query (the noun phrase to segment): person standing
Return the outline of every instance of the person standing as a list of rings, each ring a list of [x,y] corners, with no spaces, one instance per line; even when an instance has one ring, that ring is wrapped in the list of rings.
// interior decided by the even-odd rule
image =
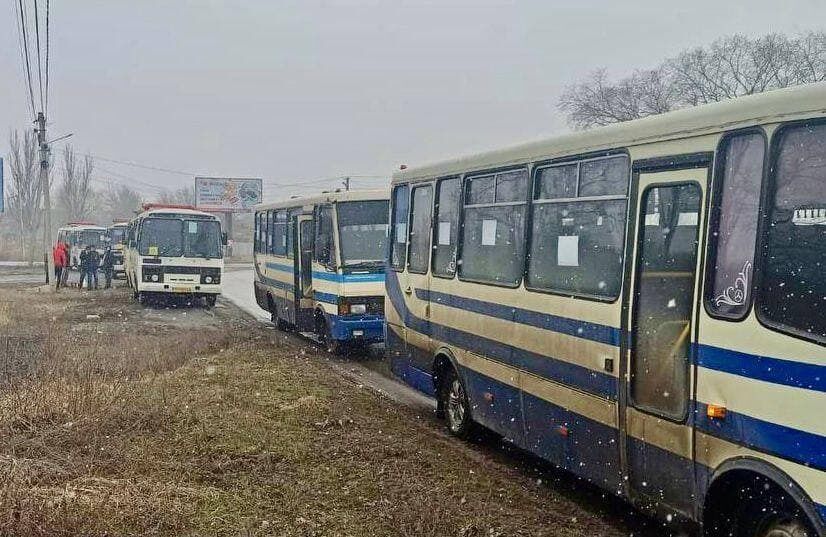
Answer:
[[[80,253],[78,257],[78,264],[80,276],[79,277],[78,289],[82,291],[84,284],[84,280],[86,280],[88,274],[89,256],[90,246],[81,245]],[[91,283],[89,281],[89,286]]]
[[[62,277],[60,283],[61,287],[66,287],[71,266],[70,252],[70,248],[67,242],[60,242],[59,244],[63,251],[64,267],[62,273]]]
[[[95,249],[88,245],[89,254],[88,255],[88,271],[87,278],[89,289],[92,290],[92,279],[94,279],[94,289],[98,290],[98,271],[100,267],[100,263],[101,259],[99,254],[96,249]]]
[[[105,289],[110,289],[112,286],[113,269],[114,261],[111,245],[107,245],[102,260],[101,267],[104,273],[105,279]]]
[[[56,289],[60,288],[62,278],[62,274],[65,269],[65,258],[63,249],[60,242],[57,242],[53,250],[54,270],[54,274]]]

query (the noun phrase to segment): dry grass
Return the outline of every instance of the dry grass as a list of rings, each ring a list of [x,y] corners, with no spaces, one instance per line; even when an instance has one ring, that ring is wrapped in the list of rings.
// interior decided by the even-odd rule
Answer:
[[[124,293],[37,295],[29,292],[0,290],[0,317],[8,349],[0,359],[0,476],[0,535],[418,535],[486,536],[501,535],[621,535],[592,512],[484,455],[444,436],[427,418],[417,416],[336,375],[313,349],[241,318],[233,309],[217,308],[213,317],[201,310],[146,312],[128,303]],[[85,320],[90,311],[102,315],[100,320]]]

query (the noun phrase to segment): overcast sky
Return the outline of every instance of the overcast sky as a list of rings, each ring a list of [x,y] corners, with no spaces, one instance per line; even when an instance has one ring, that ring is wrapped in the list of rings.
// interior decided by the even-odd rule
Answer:
[[[334,1],[54,0],[52,4],[52,65],[49,137],[73,131],[75,148],[99,156],[199,174],[264,177],[266,200],[332,186],[317,179],[345,175],[389,176],[401,163],[414,165],[567,131],[567,125],[555,106],[563,86],[602,66],[616,76],[651,65],[687,47],[704,45],[723,35],[820,30],[826,18],[826,2],[819,0],[694,0],[690,2],[643,1],[551,0],[501,2],[441,0],[432,2]],[[3,5],[0,22],[0,156],[7,154],[9,130],[30,125],[11,1]],[[98,160],[99,177],[127,183],[129,177],[164,188],[192,183],[192,177],[137,169]],[[380,177],[353,180],[356,187],[385,185]],[[306,187],[277,187],[315,179]]]

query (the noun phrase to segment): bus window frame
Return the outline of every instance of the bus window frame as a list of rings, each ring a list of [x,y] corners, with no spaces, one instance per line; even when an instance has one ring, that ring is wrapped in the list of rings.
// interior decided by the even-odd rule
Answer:
[[[763,312],[762,305],[766,298],[763,289],[764,267],[766,259],[766,248],[770,223],[768,211],[768,203],[776,191],[777,165],[781,142],[785,131],[794,128],[826,124],[826,118],[811,118],[785,122],[777,126],[771,134],[771,141],[768,148],[768,170],[761,193],[760,208],[760,220],[758,224],[758,241],[755,259],[755,272],[754,283],[756,288],[753,299],[755,316],[759,324],[773,331],[821,346],[826,345],[826,341],[811,336],[806,332],[779,324],[770,319],[766,318]]]
[[[520,288],[524,281],[524,276],[527,264],[527,239],[531,220],[530,216],[531,210],[532,184],[531,180],[534,166],[531,162],[518,165],[511,165],[495,168],[468,172],[462,175],[462,179],[460,202],[460,218],[459,223],[460,231],[457,237],[457,265],[456,276],[459,281],[495,287],[514,289]],[[526,211],[524,228],[521,236],[523,251],[521,262],[521,270],[515,283],[499,283],[473,278],[463,277],[461,271],[464,261],[463,256],[466,207],[477,208],[507,206],[518,206],[525,205]],[[468,182],[480,177],[493,176],[495,181],[497,174],[523,170],[527,173],[526,197],[523,201],[505,202],[495,202],[495,189],[493,203],[473,204],[466,204]]]
[[[433,229],[433,222],[435,195],[435,185],[433,180],[418,182],[411,186],[409,193],[409,211],[406,238],[406,257],[404,270],[411,274],[426,275],[431,271],[432,255]],[[410,268],[411,236],[413,229],[412,220],[413,214],[414,196],[415,190],[429,187],[431,196],[430,205],[430,222],[427,228],[429,232],[428,243],[428,247],[425,253],[428,257],[427,261],[424,265],[424,270],[413,270]]]
[[[631,211],[635,202],[632,198],[635,182],[633,161],[627,147],[613,149],[576,155],[570,155],[555,159],[540,161],[534,164],[532,172],[529,196],[529,208],[527,222],[523,279],[527,292],[557,296],[605,304],[614,304],[622,298],[626,282],[624,276],[627,270],[628,262],[629,233],[633,225]],[[595,160],[612,158],[618,156],[626,156],[628,163],[628,185],[626,193],[625,229],[622,244],[623,245],[620,287],[616,297],[610,298],[593,295],[538,288],[528,285],[528,258],[530,254],[529,248],[533,237],[534,203],[534,196],[536,185],[536,176],[541,169],[557,166],[561,166]],[[611,195],[582,198],[571,198],[548,200],[548,202],[558,202],[582,200],[586,201],[620,199],[620,196]],[[579,179],[576,186],[579,190]]]
[[[407,260],[409,245],[408,241],[411,210],[411,196],[413,185],[418,184],[414,180],[393,185],[390,194],[390,225],[387,258],[387,262],[390,268],[396,272],[403,273],[407,270]],[[396,234],[396,226],[395,217],[397,213],[396,200],[396,191],[401,188],[406,188],[407,192],[408,200],[405,237],[406,242],[404,247],[405,255],[404,262],[398,266],[394,265],[392,254],[397,235]]]
[[[433,181],[434,191],[433,206],[431,216],[432,221],[431,232],[431,256],[429,268],[430,274],[434,277],[446,280],[455,280],[458,274],[458,263],[452,275],[443,274],[435,272],[435,255],[433,255],[433,240],[436,235],[438,223],[437,218],[440,204],[439,202],[442,182],[452,180],[456,180],[459,184],[459,193],[457,219],[457,231],[454,257],[456,263],[460,258],[460,244],[461,230],[463,225],[464,205],[464,175],[459,175],[447,176],[438,178]]]
[[[748,318],[754,308],[758,291],[758,258],[762,259],[761,250],[761,237],[765,211],[764,198],[766,194],[771,157],[769,136],[761,125],[724,132],[715,149],[711,186],[708,193],[706,237],[706,247],[704,265],[702,297],[703,307],[708,317],[729,322],[741,322]],[[717,257],[719,240],[714,236],[719,229],[720,212],[717,208],[721,200],[720,196],[723,188],[723,177],[725,173],[725,160],[722,156],[727,143],[734,137],[751,134],[760,134],[764,144],[763,165],[758,202],[758,219],[754,244],[752,281],[748,304],[742,315],[728,315],[715,311],[712,306],[714,290],[715,265]]]

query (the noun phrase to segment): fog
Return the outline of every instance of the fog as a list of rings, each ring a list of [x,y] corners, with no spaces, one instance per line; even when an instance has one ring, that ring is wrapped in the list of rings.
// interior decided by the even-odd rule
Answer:
[[[617,75],[655,64],[687,47],[704,45],[726,34],[794,33],[814,29],[826,18],[826,3],[815,1],[697,1],[680,4],[650,0],[625,3],[592,0],[519,2],[447,1],[428,2],[116,1],[52,2],[52,65],[49,137],[73,132],[75,148],[99,156],[176,170],[178,174],[156,172],[98,160],[98,178],[129,183],[132,178],[167,189],[192,184],[192,174],[264,177],[266,200],[336,186],[335,176],[352,175],[355,188],[386,185],[385,178],[402,163],[413,165],[566,131],[566,122],[555,106],[563,86],[601,66]],[[0,156],[8,152],[8,131],[30,125],[13,11],[7,2],[0,34]],[[151,197],[157,189],[145,188],[144,194]]]

